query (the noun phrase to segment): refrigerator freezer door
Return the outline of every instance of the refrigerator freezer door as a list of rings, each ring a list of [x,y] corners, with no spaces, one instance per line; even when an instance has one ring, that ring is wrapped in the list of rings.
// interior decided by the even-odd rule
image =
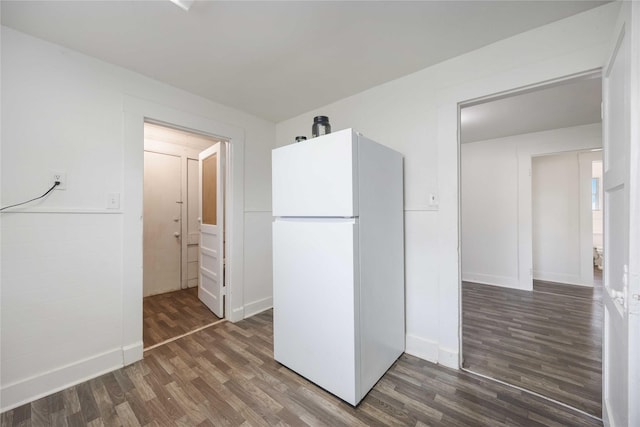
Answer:
[[[351,128],[304,142],[293,144],[273,150],[272,158],[273,216],[298,217],[349,217],[358,216],[357,199],[357,148],[356,137]]]
[[[274,294],[274,359],[354,406],[361,399],[358,370],[358,344],[355,318],[359,302],[354,296],[358,285],[357,246],[358,225],[355,219],[320,221],[284,220],[278,219],[273,224]]]

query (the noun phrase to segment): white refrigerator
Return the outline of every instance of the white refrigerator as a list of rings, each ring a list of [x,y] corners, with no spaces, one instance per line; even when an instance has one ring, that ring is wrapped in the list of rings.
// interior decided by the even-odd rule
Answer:
[[[338,132],[275,149],[272,154],[273,228],[273,256],[274,356],[275,360],[354,406],[361,400],[402,353],[405,347],[404,251],[403,234],[403,160],[401,154],[366,138],[351,129]]]

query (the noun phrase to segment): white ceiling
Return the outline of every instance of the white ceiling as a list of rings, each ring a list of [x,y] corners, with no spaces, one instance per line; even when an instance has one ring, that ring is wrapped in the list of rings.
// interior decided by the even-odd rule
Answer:
[[[499,40],[601,5],[603,1],[351,1],[336,2],[322,1],[196,1],[187,13],[167,0],[147,1],[3,1],[1,7],[2,24],[124,67],[220,103],[278,122]]]
[[[592,76],[563,84],[462,108],[461,113],[461,142],[466,143],[567,127],[596,123],[601,121],[601,78]]]

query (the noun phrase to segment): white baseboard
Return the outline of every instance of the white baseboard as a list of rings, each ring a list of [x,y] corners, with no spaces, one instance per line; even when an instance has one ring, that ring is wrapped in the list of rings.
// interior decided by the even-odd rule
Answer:
[[[457,350],[453,350],[441,347],[440,346],[438,353],[438,363],[449,368],[456,369],[460,369],[459,357],[459,353]]]
[[[143,342],[139,340],[139,342],[123,347],[122,352],[122,357],[124,365],[125,366],[129,365],[137,361],[142,360],[143,356]]]
[[[425,339],[411,334],[406,334],[406,345],[405,351],[406,353],[424,360],[434,363],[438,363],[438,355],[439,351],[437,342]]]
[[[273,307],[273,297],[269,297],[263,299],[246,304],[244,308],[244,318],[247,318]]]
[[[230,314],[225,316],[227,320],[233,323],[243,320],[245,317],[244,312],[245,314],[245,308],[243,307],[239,307],[241,308],[232,309]]]
[[[535,280],[545,281],[557,283],[561,284],[565,284],[588,287],[593,287],[593,282],[589,283],[578,275],[574,275],[541,271],[537,270],[533,270],[533,275]]]
[[[6,411],[48,395],[122,367],[122,349],[118,348],[39,374],[3,386],[0,392],[0,400],[2,404],[0,412]]]
[[[520,285],[518,277],[511,277],[505,276],[491,275],[480,273],[466,272],[462,272],[462,281],[496,286],[515,289],[528,290],[532,290],[524,288]]]
[[[614,421],[610,415],[608,408],[609,407],[607,399],[604,399],[602,410],[602,416],[603,426],[606,427],[617,427]]]
[[[406,347],[405,352],[411,355],[430,362],[440,364],[447,367],[455,369],[459,369],[459,363],[458,352],[440,347],[437,342],[413,335],[407,333],[406,340]]]

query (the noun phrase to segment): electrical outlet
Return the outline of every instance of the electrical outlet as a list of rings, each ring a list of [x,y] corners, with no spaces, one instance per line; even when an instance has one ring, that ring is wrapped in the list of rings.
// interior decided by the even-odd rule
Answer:
[[[67,177],[66,172],[52,171],[51,174],[51,180],[52,186],[55,182],[59,182],[59,185],[55,186],[57,190],[65,190],[67,186]]]

